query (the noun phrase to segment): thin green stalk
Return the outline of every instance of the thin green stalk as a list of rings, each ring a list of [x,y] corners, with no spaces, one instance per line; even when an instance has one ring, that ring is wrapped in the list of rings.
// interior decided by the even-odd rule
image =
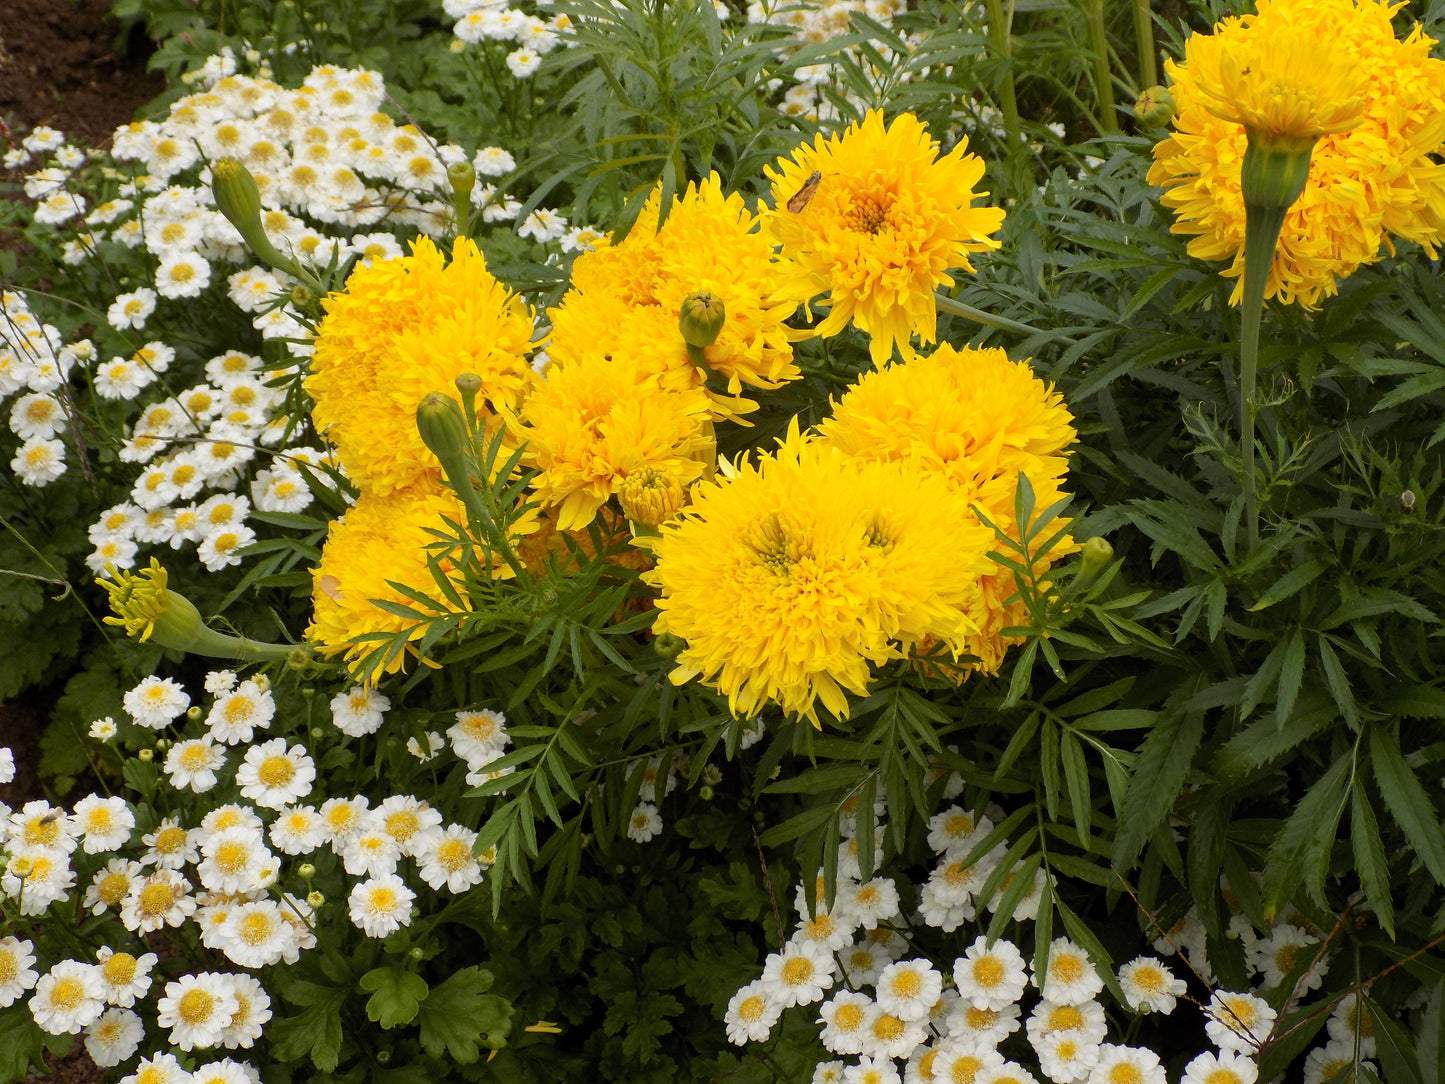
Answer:
[[[1046,333],[1041,329],[1004,317],[988,313],[936,291],[935,302],[937,308],[953,315],[962,316],[988,327],[1015,332],[1024,335],[1036,335]],[[1063,341],[1072,341],[1064,337]]]
[[[1140,90],[1158,85],[1158,72],[1155,51],[1152,14],[1149,0],[1132,0],[1132,4],[1140,74]]]
[[[1245,501],[1244,515],[1250,548],[1255,548],[1259,541],[1257,487],[1255,473],[1255,423],[1258,405],[1255,397],[1259,340],[1266,286],[1275,248],[1288,207],[1247,206],[1245,260],[1241,306],[1240,431],[1243,493]]]
[[[1112,75],[1105,26],[1102,0],[1085,0],[1085,12],[1093,61],[1095,89],[1098,99],[1103,133],[1110,133],[1118,130],[1112,83]]]
[[[1007,146],[1011,148],[1020,142],[1020,127],[1015,82],[1011,64],[1011,14],[1005,15],[1002,0],[986,0],[986,13],[990,43],[996,54],[1005,61],[1005,70],[999,93],[999,105],[1003,114]]]

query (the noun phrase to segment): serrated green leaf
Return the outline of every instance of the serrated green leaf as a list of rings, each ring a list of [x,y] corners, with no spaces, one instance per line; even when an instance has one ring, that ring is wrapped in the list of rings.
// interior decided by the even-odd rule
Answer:
[[[1326,907],[1322,890],[1329,853],[1346,797],[1349,776],[1354,764],[1354,748],[1339,756],[1323,776],[1307,791],[1270,845],[1264,868],[1264,887],[1265,917],[1271,921],[1301,887],[1319,906]]]
[[[1445,836],[1437,814],[1425,790],[1406,762],[1394,738],[1381,725],[1370,729],[1370,751],[1375,777],[1385,804],[1420,859],[1437,883],[1445,885]]]
[[[1121,873],[1131,868],[1144,844],[1167,817],[1187,778],[1192,761],[1203,735],[1204,713],[1199,711],[1181,711],[1176,709],[1161,715],[1159,723],[1146,739],[1132,773],[1121,822],[1122,828],[1116,836],[1111,860],[1115,869]]]
[[[1366,896],[1382,928],[1390,938],[1394,939],[1394,915],[1388,866],[1374,811],[1362,779],[1357,774],[1353,783],[1351,797],[1351,840],[1356,869]]]

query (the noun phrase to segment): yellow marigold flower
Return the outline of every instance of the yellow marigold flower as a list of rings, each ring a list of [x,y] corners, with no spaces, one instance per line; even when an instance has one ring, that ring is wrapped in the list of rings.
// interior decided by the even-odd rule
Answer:
[[[629,475],[649,468],[668,473],[683,487],[700,477],[715,457],[709,399],[701,388],[669,390],[635,364],[592,354],[549,369],[547,376],[509,425],[518,441],[525,443],[524,465],[539,472],[531,484],[535,496],[554,516],[561,531],[584,528]]]
[[[624,513],[629,520],[647,527],[655,527],[677,514],[685,502],[686,491],[675,473],[646,464],[641,468],[630,472],[619,484],[617,494]]]
[[[1445,225],[1445,171],[1431,159],[1445,135],[1445,63],[1428,55],[1433,42],[1417,29],[1404,41],[1395,39],[1390,5],[1369,0],[1260,0],[1257,14],[1225,19],[1210,35],[1196,34],[1187,42],[1185,63],[1166,63],[1176,107],[1173,134],[1156,145],[1149,181],[1165,188],[1161,201],[1175,211],[1174,231],[1191,237],[1188,252],[1201,259],[1228,262],[1223,275],[1240,279],[1244,264],[1245,210],[1240,173],[1251,130],[1269,146],[1316,136],[1305,190],[1287,212],[1269,274],[1265,295],[1312,308],[1337,290],[1336,280],[1392,251],[1391,234],[1419,243],[1433,256]],[[1239,303],[1243,284],[1237,283],[1230,301]]]
[[[410,641],[422,637],[425,625],[376,606],[375,601],[416,608],[418,604],[392,584],[399,584],[436,600],[440,611],[452,610],[455,604],[445,601],[428,564],[428,553],[442,551],[442,567],[454,583],[464,604],[467,599],[460,571],[436,534],[453,535],[445,520],[465,525],[467,512],[453,494],[441,486],[425,485],[382,495],[364,491],[353,508],[331,523],[319,566],[312,570],[314,613],[306,636],[323,656],[343,655],[352,665],[377,646],[376,641],[350,643],[357,635],[408,631]],[[535,515],[527,515],[512,528],[516,540],[538,527]],[[373,684],[382,674],[375,668],[356,675],[358,679]],[[500,578],[511,575],[505,563],[498,557],[491,572]],[[405,657],[398,655],[387,662],[384,672],[394,672],[402,668]]]
[[[779,448],[755,465],[735,466],[727,477],[695,486],[692,504],[662,528],[654,544],[655,569],[643,577],[659,589],[656,634],[676,636],[686,643],[670,676],[675,685],[697,678],[727,696],[732,713],[749,717],[771,702],[818,725],[817,703],[836,716],[848,715],[847,692],[865,695],[873,666],[903,656],[911,645],[936,636],[955,649],[974,628],[966,615],[988,563],[992,534],[968,516],[966,503],[939,477],[908,463],[864,462],[800,437],[795,424]]]
[[[859,459],[915,464],[917,469],[944,480],[969,509],[978,508],[995,526],[1018,539],[1014,508],[1019,472],[1025,473],[1034,489],[1038,510],[1062,498],[1067,459],[1062,452],[1076,438],[1071,415],[1060,395],[1036,376],[1026,362],[1012,362],[1002,349],[956,349],[945,344],[926,355],[864,375],[834,406],[833,416],[819,426],[820,439]],[[1014,638],[1003,637],[1002,628],[1027,623],[1023,604],[1005,605],[1016,590],[1012,572],[991,564],[967,613],[977,629],[963,639],[966,651],[977,658],[976,668],[995,673]],[[1055,547],[1037,572],[1078,547],[1070,541]]]
[[[412,255],[357,269],[348,279],[345,290],[327,297],[306,387],[315,401],[313,422],[336,446],[349,474],[361,488],[382,496],[441,479],[441,467],[423,444],[415,425],[416,404],[434,391],[457,399],[454,378],[473,371],[484,381],[479,399],[495,410],[515,408],[535,378],[527,359],[534,322],[525,304],[490,275],[480,252],[469,238],[457,239],[449,264],[428,238],[414,242]]]
[[[781,297],[804,302],[826,292],[829,314],[815,331],[824,337],[838,333],[850,321],[871,337],[870,352],[876,364],[891,356],[895,342],[905,358],[912,356],[911,336],[917,333],[926,344],[935,341],[935,288],[953,283],[949,269],[974,270],[967,254],[999,247],[990,235],[998,231],[1005,215],[1002,209],[972,206],[985,163],[967,151],[966,138],[944,157],[924,126],[913,114],[900,114],[886,130],[881,112],[875,110],[841,136],[819,137],[767,171],[777,209],[767,215],[767,224],[793,265]]]
[[[653,190],[627,238],[578,256],[572,269],[572,286],[560,306],[547,312],[554,326],[548,356],[562,367],[581,355],[597,352],[628,357],[632,363],[658,375],[669,388],[701,387],[707,376],[690,363],[678,322],[684,298],[703,290],[716,296],[724,305],[727,317],[716,340],[703,349],[706,366],[726,379],[728,394],[738,396],[746,386],[772,390],[801,375],[792,358],[792,333],[786,325],[798,304],[777,297],[778,276],[771,241],[756,229],[757,221],[738,194],[725,195],[716,174],[679,195],[659,231],[660,189]],[[740,404],[718,402],[718,413],[736,413]]]

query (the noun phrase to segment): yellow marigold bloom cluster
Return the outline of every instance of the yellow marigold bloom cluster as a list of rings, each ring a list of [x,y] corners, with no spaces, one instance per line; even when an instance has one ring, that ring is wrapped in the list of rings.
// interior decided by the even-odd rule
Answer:
[[[941,479],[971,509],[978,508],[994,525],[1018,539],[1015,502],[1020,471],[1031,481],[1039,510],[1062,498],[1067,459],[1062,451],[1076,438],[1071,415],[1060,395],[1035,376],[1027,362],[1012,362],[1002,349],[956,349],[945,344],[927,355],[865,375],[834,406],[833,416],[818,427],[821,440],[860,460],[913,464],[913,469]],[[1008,646],[1018,640],[1002,635],[1003,628],[1027,623],[1022,604],[1005,605],[1016,590],[1012,572],[992,564],[967,612],[975,628],[962,640],[966,652],[980,660],[973,665],[987,673],[997,672]],[[1044,567],[1077,547],[1071,543],[1058,545],[1042,562]],[[969,522],[979,522],[971,511]]]
[[[526,357],[532,348],[533,318],[523,302],[489,275],[482,255],[470,239],[457,239],[449,264],[429,239],[415,241],[412,255],[359,268],[348,279],[345,290],[324,299],[326,314],[319,328],[306,388],[315,401],[314,425],[336,446],[347,471],[363,490],[382,496],[418,485],[436,486],[442,477],[440,467],[422,442],[415,425],[416,406],[427,393],[438,392],[457,398],[454,377],[471,371],[483,379],[483,397],[496,410],[515,407],[536,378]]]
[[[676,197],[664,224],[659,230],[660,188],[653,191],[625,240],[579,255],[572,268],[572,286],[559,307],[548,311],[554,334],[547,353],[554,363],[564,367],[580,356],[596,353],[627,358],[632,365],[658,376],[666,388],[701,388],[707,376],[690,362],[678,326],[679,309],[687,295],[706,289],[725,303],[726,321],[716,341],[703,349],[706,366],[726,379],[728,394],[737,397],[745,387],[773,389],[801,376],[792,358],[792,334],[786,324],[798,306],[777,296],[778,273],[770,240],[760,233],[741,196],[724,194],[715,174]],[[717,414],[735,414],[745,405],[715,399]]]
[[[424,626],[374,605],[378,601],[415,608],[417,603],[391,584],[399,584],[435,599],[443,597],[428,564],[429,547],[439,545],[434,530],[448,533],[444,519],[466,523],[466,510],[450,491],[440,488],[414,488],[383,495],[363,493],[353,508],[331,523],[319,566],[312,570],[314,613],[305,638],[318,644],[317,653],[326,656],[342,655],[352,665],[377,646],[377,642],[347,643],[360,634],[410,632],[409,639],[420,639]],[[442,562],[464,603],[468,595],[461,589],[461,578],[449,555]],[[404,656],[399,654],[388,660],[384,672],[395,672],[403,666]],[[376,681],[382,673],[375,669],[357,676],[368,683]]]
[[[549,369],[547,377],[526,401],[520,417],[508,423],[518,442],[525,442],[524,465],[538,471],[530,489],[563,531],[585,529],[600,508],[633,475],[644,471],[665,473],[684,488],[700,477],[715,457],[709,398],[701,388],[665,389],[656,377],[632,363],[593,352]]]
[[[935,288],[953,283],[949,269],[973,270],[968,254],[999,247],[991,236],[1003,225],[1003,209],[972,206],[985,165],[980,157],[967,153],[966,138],[944,157],[924,125],[912,114],[902,114],[886,129],[881,112],[875,110],[840,135],[822,136],[767,171],[776,205],[766,220],[792,272],[780,296],[803,303],[825,293],[828,314],[815,333],[831,337],[851,322],[871,337],[870,352],[876,364],[891,357],[895,343],[905,358],[912,357],[911,337],[917,333],[925,344],[934,342],[936,325]]]
[[[664,526],[654,544],[655,569],[643,577],[660,591],[655,632],[674,635],[687,642],[670,677],[676,685],[697,678],[727,696],[733,714],[750,717],[770,702],[819,726],[817,703],[836,716],[848,715],[847,692],[865,695],[873,666],[904,656],[911,645],[937,638],[957,651],[974,628],[967,616],[986,571],[992,535],[969,516],[965,499],[939,476],[912,463],[859,460],[831,446],[802,439],[795,424],[775,452],[694,489],[693,504]]]
[[[1445,137],[1445,63],[1428,55],[1433,42],[1417,28],[1403,41],[1397,40],[1391,22],[1392,6],[1372,0],[1260,0],[1256,14],[1225,19],[1210,35],[1196,34],[1187,43],[1184,63],[1167,63],[1176,110],[1173,135],[1156,145],[1149,181],[1166,189],[1161,201],[1176,212],[1175,232],[1191,236],[1188,252],[1201,259],[1229,262],[1225,276],[1241,278],[1244,264],[1245,211],[1240,170],[1250,134],[1273,145],[1315,139],[1307,186],[1287,214],[1269,275],[1266,296],[1313,307],[1337,290],[1336,280],[1392,251],[1392,235],[1420,243],[1433,257],[1445,226],[1445,171],[1432,159]],[[1238,283],[1231,300],[1238,304],[1243,287]]]

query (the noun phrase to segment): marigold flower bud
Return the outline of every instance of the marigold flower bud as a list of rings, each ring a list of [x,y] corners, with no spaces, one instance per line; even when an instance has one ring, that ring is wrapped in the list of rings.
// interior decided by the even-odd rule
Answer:
[[[441,393],[433,392],[424,397],[418,405],[416,413],[417,427],[423,441],[445,467],[449,460],[464,454],[467,444],[467,427],[459,404],[453,399]]]
[[[685,342],[692,347],[703,348],[712,344],[716,341],[725,323],[726,316],[724,303],[718,296],[708,291],[698,291],[688,295],[682,302],[679,317],[679,329]]]
[[[466,161],[459,161],[451,164],[445,172],[450,186],[454,204],[459,207],[469,207],[471,193],[475,185],[476,171],[472,164]]]
[[[686,642],[681,638],[669,633],[665,633],[657,636],[653,639],[652,646],[654,653],[660,657],[668,659],[676,658],[686,647]]]
[[[1250,132],[1241,171],[1241,186],[1246,209],[1257,209],[1281,214],[1292,206],[1302,193],[1307,183],[1314,140],[1302,141],[1289,137],[1277,137],[1264,133]],[[1278,231],[1276,227],[1276,237],[1269,237],[1271,256]]]
[[[483,382],[480,376],[475,373],[462,373],[455,378],[454,383],[462,397],[462,404],[469,419],[474,419],[476,415],[476,397],[482,388]]]
[[[254,177],[240,161],[233,157],[223,157],[212,164],[212,190],[217,207],[240,234],[246,244],[256,256],[273,267],[296,274],[296,264],[276,249],[267,236],[260,217],[261,199]]]
[[[1171,92],[1165,87],[1156,85],[1148,88],[1139,95],[1134,106],[1134,114],[1139,123],[1147,127],[1164,127],[1172,121],[1175,114],[1175,103]]]
[[[626,517],[635,523],[654,528],[676,515],[686,499],[686,494],[675,475],[648,465],[628,473],[616,491]]]

